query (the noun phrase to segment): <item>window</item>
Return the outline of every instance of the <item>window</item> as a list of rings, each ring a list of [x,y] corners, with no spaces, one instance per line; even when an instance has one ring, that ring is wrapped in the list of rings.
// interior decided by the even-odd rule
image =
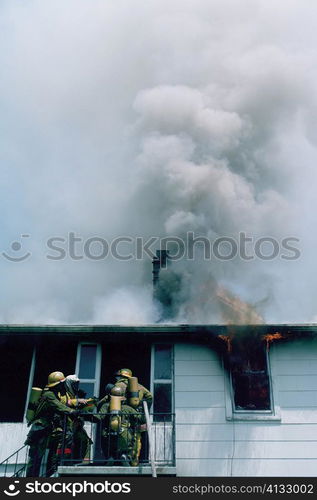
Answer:
[[[230,385],[229,389],[230,397],[230,405],[227,401],[227,418],[240,420],[249,419],[279,419],[278,410],[277,406],[274,407],[274,401],[270,373],[268,352],[264,343],[249,340],[242,342],[232,342],[231,349],[227,357],[230,376]]]
[[[154,400],[153,407],[154,421],[166,421],[171,420],[171,414],[173,411],[173,346],[166,344],[157,344],[153,346],[152,355],[152,389]]]
[[[231,376],[234,401],[233,401],[235,411],[271,411],[270,383],[268,371],[268,363],[267,354],[263,346],[252,351],[252,356],[247,352],[242,352],[238,358],[239,362],[232,363],[231,370]]]
[[[80,380],[80,390],[84,392],[83,396],[88,398],[99,395],[100,376],[101,364],[101,349],[100,345],[91,343],[82,343],[78,345],[76,368],[76,373]]]

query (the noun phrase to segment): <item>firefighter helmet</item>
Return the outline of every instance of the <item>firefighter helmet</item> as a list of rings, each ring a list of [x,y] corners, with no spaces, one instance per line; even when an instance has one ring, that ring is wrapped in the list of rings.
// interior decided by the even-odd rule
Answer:
[[[121,376],[129,378],[132,377],[132,372],[131,370],[127,368],[122,368],[124,369],[120,369],[119,372]]]
[[[59,371],[56,371],[49,374],[48,379],[47,387],[53,387],[62,382],[65,380],[65,377],[63,373]]]

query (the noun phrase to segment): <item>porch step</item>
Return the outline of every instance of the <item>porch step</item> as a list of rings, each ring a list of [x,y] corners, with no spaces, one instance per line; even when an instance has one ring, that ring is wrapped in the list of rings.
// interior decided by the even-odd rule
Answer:
[[[141,465],[137,467],[111,466],[107,466],[95,465],[91,466],[87,465],[79,465],[75,466],[59,466],[57,473],[59,477],[64,476],[127,476],[131,475],[152,476],[152,471],[150,465]],[[176,467],[172,466],[157,466],[156,471],[158,476],[176,476]]]

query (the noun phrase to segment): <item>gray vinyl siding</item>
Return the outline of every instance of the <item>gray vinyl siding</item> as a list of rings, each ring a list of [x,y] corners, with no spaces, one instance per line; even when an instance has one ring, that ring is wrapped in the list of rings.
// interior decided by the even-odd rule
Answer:
[[[221,361],[216,352],[203,345],[177,344],[175,348],[175,401],[176,423],[176,453],[177,475],[182,476],[225,476],[230,475],[230,461],[233,451],[233,441],[232,426],[226,422],[225,407],[225,376]]]
[[[25,423],[0,423],[0,444],[1,442],[0,451],[0,463],[23,446],[25,440],[29,429]],[[15,460],[16,456],[12,459]]]
[[[198,345],[179,344],[175,346],[175,391],[177,475],[182,476],[287,476],[316,476],[317,466],[317,340],[303,339],[303,340],[271,345],[269,354],[275,401],[281,408],[281,421],[226,421],[226,374],[216,353],[206,346]]]

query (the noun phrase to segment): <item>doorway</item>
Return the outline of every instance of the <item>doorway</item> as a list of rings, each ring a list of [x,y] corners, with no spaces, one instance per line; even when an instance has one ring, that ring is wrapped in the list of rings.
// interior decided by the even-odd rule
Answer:
[[[139,383],[150,389],[151,375],[151,343],[127,342],[113,342],[102,345],[102,355],[100,379],[100,385],[99,398],[104,397],[106,384],[115,382],[115,373],[121,368],[129,368],[134,376],[138,378]],[[98,424],[95,435],[94,458],[94,462],[104,462],[104,457],[101,448],[101,437],[100,435],[101,429]],[[147,443],[147,436],[142,434],[142,446],[140,460],[146,459],[148,446]]]
[[[115,343],[107,344],[102,346],[102,358],[100,382],[100,397],[103,397],[105,393],[105,387],[109,382],[113,382],[115,372],[121,368],[128,368],[132,370],[133,375],[138,378],[139,383],[150,389],[151,359],[151,348],[150,344],[136,342],[132,343],[124,342],[117,342]]]

